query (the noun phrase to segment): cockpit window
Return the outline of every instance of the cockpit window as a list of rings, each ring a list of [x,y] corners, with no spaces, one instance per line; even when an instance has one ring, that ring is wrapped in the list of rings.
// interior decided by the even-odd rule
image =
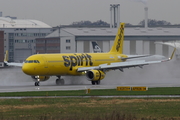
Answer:
[[[41,63],[37,60],[26,60],[25,63]]]
[[[33,60],[30,60],[29,63],[33,63]]]
[[[34,60],[34,63],[39,63],[39,61],[38,60]]]

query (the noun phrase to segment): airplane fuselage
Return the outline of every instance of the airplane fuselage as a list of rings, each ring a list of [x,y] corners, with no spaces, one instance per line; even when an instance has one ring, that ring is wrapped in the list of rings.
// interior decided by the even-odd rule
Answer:
[[[22,69],[25,74],[33,76],[40,75],[46,76],[61,75],[81,75],[85,73],[83,72],[77,72],[77,68],[84,67],[99,66],[97,65],[104,64],[108,64],[116,62],[122,62],[121,58],[123,57],[123,58],[127,57],[127,56],[123,54],[119,54],[115,53],[114,54],[106,53],[76,53],[72,54],[39,54],[33,55],[27,58],[25,64],[24,62]]]

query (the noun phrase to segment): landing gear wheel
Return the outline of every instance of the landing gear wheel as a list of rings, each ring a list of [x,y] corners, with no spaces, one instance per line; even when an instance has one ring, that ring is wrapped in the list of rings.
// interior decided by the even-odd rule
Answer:
[[[100,80],[94,82],[98,85],[100,84]]]
[[[35,82],[35,86],[39,86],[39,82]]]
[[[92,85],[95,85],[95,82],[97,81],[91,81]]]
[[[64,85],[64,79],[56,79],[56,85]]]

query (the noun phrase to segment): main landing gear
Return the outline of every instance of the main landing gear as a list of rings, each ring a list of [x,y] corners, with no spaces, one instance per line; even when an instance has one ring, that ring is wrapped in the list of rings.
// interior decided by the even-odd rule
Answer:
[[[96,85],[95,84],[99,85],[100,84],[100,80],[96,81],[91,81],[92,85]]]
[[[36,81],[34,85],[36,86],[39,86],[39,80],[37,83]]]
[[[56,80],[56,85],[64,85],[64,79],[61,79],[61,76],[56,76],[59,78],[57,79]]]

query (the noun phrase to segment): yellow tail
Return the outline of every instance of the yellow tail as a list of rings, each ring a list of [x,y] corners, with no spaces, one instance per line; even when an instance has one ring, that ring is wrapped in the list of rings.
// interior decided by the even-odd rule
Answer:
[[[111,52],[117,52],[121,54],[123,53],[123,49],[124,35],[124,29],[125,23],[121,23],[115,38],[114,43],[110,51]]]

